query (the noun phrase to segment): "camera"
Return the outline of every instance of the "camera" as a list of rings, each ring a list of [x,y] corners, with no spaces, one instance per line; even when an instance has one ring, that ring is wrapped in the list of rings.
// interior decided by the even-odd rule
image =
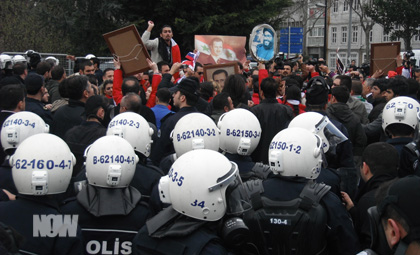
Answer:
[[[184,64],[183,63],[180,67],[180,69],[185,69],[189,67],[188,65]]]
[[[284,54],[283,52],[279,52],[275,58],[274,61],[275,65],[274,67],[276,71],[279,70],[285,69],[284,68],[284,61],[283,63],[284,58]]]
[[[222,236],[224,241],[229,245],[238,247],[244,244],[249,237],[250,233],[248,227],[247,227],[242,219],[238,217],[233,217],[224,221],[222,229]]]
[[[411,58],[415,56],[415,53],[411,51],[407,51],[405,54],[405,55],[407,59]]]

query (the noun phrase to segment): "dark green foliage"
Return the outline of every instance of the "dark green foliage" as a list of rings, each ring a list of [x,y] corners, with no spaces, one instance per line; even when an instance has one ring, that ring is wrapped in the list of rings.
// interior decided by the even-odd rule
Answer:
[[[228,35],[248,36],[255,25],[267,23],[276,28],[280,21],[285,7],[290,6],[291,0],[234,0],[230,1],[214,0],[153,0],[149,1],[127,0],[43,0],[37,1],[27,0],[3,0],[0,7],[2,24],[0,28],[0,51],[23,51],[30,48],[40,52],[60,52],[81,56],[91,53],[97,55],[111,55],[103,38],[103,34],[131,24],[135,24],[141,35],[147,27],[147,20],[155,21],[155,27],[152,32],[152,38],[159,36],[161,25],[168,24],[172,26],[174,33],[174,38],[180,46],[183,55],[194,49],[194,35],[202,34],[207,35],[213,34]],[[12,8],[17,14],[11,14],[4,9]],[[4,14],[9,18],[9,22],[4,23]],[[21,45],[15,42],[21,40]],[[15,30],[17,35],[12,35]],[[22,39],[16,37],[22,35]]]
[[[371,5],[365,5],[368,11],[368,15],[377,23],[382,25],[386,33],[391,32],[391,39],[404,38],[406,51],[411,49],[411,38],[415,35],[419,33],[418,27],[420,23],[420,0],[373,0]]]

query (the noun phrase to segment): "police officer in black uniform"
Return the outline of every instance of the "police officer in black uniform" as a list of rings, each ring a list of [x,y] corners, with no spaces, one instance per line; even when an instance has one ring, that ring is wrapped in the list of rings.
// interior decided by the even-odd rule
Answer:
[[[71,254],[78,255],[82,253],[82,245],[81,232],[74,215],[61,215],[57,194],[65,192],[70,180],[75,159],[65,142],[56,136],[49,134],[37,134],[28,138],[20,144],[10,161],[12,165],[13,180],[19,193],[14,201],[0,202],[0,216],[2,223],[14,228],[18,232],[26,238],[19,250],[24,254]]]
[[[251,178],[259,178],[264,179],[271,172],[268,166],[261,163],[255,163],[250,156],[259,143],[261,136],[261,127],[259,121],[254,114],[247,110],[238,108],[230,111],[219,117],[218,127],[220,130],[220,148],[226,157],[237,164],[243,182],[244,182]]]
[[[147,121],[143,117],[137,113],[131,112],[125,112],[119,114],[111,120],[108,126],[107,135],[112,135],[121,137],[128,141],[133,147],[137,156],[139,157],[139,161],[136,166],[136,170],[130,185],[140,191],[144,199],[148,200],[151,194],[153,188],[159,181],[160,177],[164,175],[161,169],[147,162],[149,156],[150,156],[152,141],[152,136],[154,132]]]
[[[5,189],[13,194],[17,194],[17,190],[13,181],[12,174],[12,166],[10,165],[9,158],[15,151],[20,144],[27,138],[33,135],[40,133],[48,133],[49,127],[39,116],[31,112],[22,111],[17,113],[10,115],[4,122],[2,126],[1,133],[1,143],[4,150],[7,156],[0,168],[0,190]]]
[[[242,208],[239,203],[244,200],[237,197],[231,198],[235,193],[231,192],[236,185],[241,183],[237,166],[221,154],[211,150],[199,149],[185,153],[174,163],[168,175],[161,178],[159,186],[159,191],[162,202],[171,203],[171,206],[165,209],[148,221],[133,240],[134,244],[133,254],[152,254],[228,254],[221,239],[217,234],[217,229],[225,213],[235,213],[227,208]]]
[[[199,96],[197,91],[199,86],[197,82],[193,79],[188,78],[184,78],[176,87],[171,88],[171,92],[174,93],[173,98],[174,106],[178,107],[179,111],[162,122],[161,129],[161,135],[156,144],[152,153],[151,158],[153,163],[158,166],[162,158],[166,156],[174,153],[174,150],[172,142],[170,139],[170,134],[174,128],[176,124],[182,117],[186,115],[197,111],[196,106]]]
[[[321,170],[322,162],[322,141],[320,137],[304,129],[295,127],[286,129],[278,133],[272,140],[269,150],[269,161],[272,172],[265,181],[251,181],[243,184],[248,188],[253,208],[252,213],[246,213],[244,220],[253,235],[253,242],[259,250],[254,253],[261,254],[356,254],[359,249],[359,243],[350,218],[340,200],[336,195],[329,191],[329,186],[313,182],[318,176]]]
[[[79,224],[82,228],[84,247],[84,254],[131,254],[132,250],[132,243],[131,241],[139,229],[145,224],[146,220],[149,216],[148,205],[141,200],[141,193],[133,187],[129,186],[135,171],[138,158],[135,154],[132,146],[125,140],[119,137],[113,136],[105,136],[94,142],[86,151],[86,173],[88,182],[77,195],[74,199],[67,200],[61,209],[63,213],[75,215],[79,216]]]

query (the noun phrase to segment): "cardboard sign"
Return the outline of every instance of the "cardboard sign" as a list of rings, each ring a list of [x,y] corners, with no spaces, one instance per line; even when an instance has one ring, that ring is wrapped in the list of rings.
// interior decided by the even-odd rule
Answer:
[[[126,27],[107,33],[103,35],[106,42],[111,52],[114,56],[119,58],[121,64],[121,68],[126,76],[134,75],[146,71],[150,69],[147,63],[146,59],[150,57],[148,52],[145,46],[142,41],[137,29],[134,24]]]

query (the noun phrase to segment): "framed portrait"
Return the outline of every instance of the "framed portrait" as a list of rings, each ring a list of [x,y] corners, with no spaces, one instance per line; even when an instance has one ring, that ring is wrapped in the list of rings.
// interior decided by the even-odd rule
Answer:
[[[110,50],[114,57],[119,57],[121,68],[125,74],[128,76],[132,75],[149,70],[150,69],[147,63],[146,59],[150,57],[148,52],[142,41],[137,29],[134,24],[105,34],[103,36]]]
[[[211,65],[238,62],[238,61],[242,63],[246,61],[246,50],[245,52],[246,36],[231,36],[209,35],[195,35],[195,49],[200,52],[200,54],[197,61],[204,65]]]
[[[239,67],[237,63],[236,62],[234,63],[221,64],[211,65],[205,65],[203,66],[204,78],[205,81],[212,81],[213,79],[213,75],[215,72],[215,75],[221,73],[219,74],[223,73],[226,77],[232,74],[236,74],[239,73]]]
[[[384,74],[387,74],[391,70],[396,70],[397,65],[396,58],[400,53],[401,42],[392,42],[390,43],[379,43],[371,44],[371,48],[370,71],[370,75],[374,74],[378,70],[383,70]]]
[[[276,32],[270,25],[266,24],[261,24],[254,27],[250,35],[249,43],[249,47],[252,58],[258,62],[267,62],[275,58],[277,51],[278,40]]]

